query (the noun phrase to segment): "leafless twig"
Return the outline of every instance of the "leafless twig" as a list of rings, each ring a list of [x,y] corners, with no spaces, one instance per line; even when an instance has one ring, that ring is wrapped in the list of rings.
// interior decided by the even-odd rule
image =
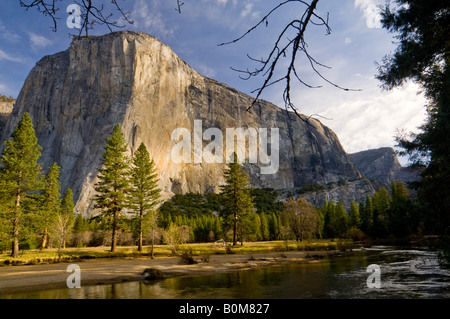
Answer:
[[[31,8],[36,8],[38,12],[42,13],[44,16],[48,16],[52,19],[53,25],[52,29],[55,33],[57,30],[57,22],[58,18],[56,16],[57,11],[60,9],[55,6],[55,0],[54,0],[47,2],[44,0],[38,0],[28,1],[19,0],[20,6],[26,8],[24,9],[29,10]]]
[[[180,0],[177,0],[177,8],[174,9],[181,14],[182,12],[181,13],[181,8],[184,4],[185,3]]]
[[[269,11],[259,22],[249,29],[241,36],[229,42],[219,44],[219,46],[235,43],[241,40],[250,33],[262,25],[268,26],[268,19],[279,9],[287,5],[292,3],[301,5],[305,7],[303,13],[299,19],[294,19],[287,24],[278,36],[267,58],[256,59],[247,54],[250,60],[259,64],[255,70],[231,68],[240,73],[242,79],[246,80],[261,75],[265,78],[262,86],[252,91],[256,96],[252,103],[247,109],[248,112],[261,96],[265,89],[277,83],[284,82],[285,86],[283,93],[283,98],[286,110],[291,110],[300,118],[305,121],[308,121],[310,117],[304,118],[298,111],[291,99],[291,95],[292,79],[296,79],[300,83],[309,88],[319,88],[322,86],[314,86],[305,82],[297,71],[295,62],[299,53],[303,53],[312,69],[320,78],[329,84],[339,89],[347,91],[358,91],[351,89],[345,88],[331,81],[324,76],[318,67],[330,69],[331,68],[319,62],[310,55],[308,51],[308,46],[305,40],[305,34],[308,24],[325,27],[326,34],[331,34],[331,28],[329,24],[329,15],[325,18],[319,15],[315,12],[317,4],[319,0],[314,0],[309,3],[305,1],[297,0],[287,0],[282,2]],[[275,74],[278,69],[281,59],[289,57],[289,64],[283,76],[275,78]],[[293,39],[288,39],[288,33],[294,31],[295,35]]]
[[[95,25],[105,25],[111,33],[114,28],[121,28],[125,27],[125,24],[120,24],[120,18],[131,25],[135,22],[129,19],[130,11],[124,11],[117,1],[118,0],[110,0],[110,2],[119,14],[117,16],[112,12],[105,14],[105,10],[104,1],[84,0],[74,1],[72,2],[80,6],[81,14],[81,25],[78,36],[81,36],[84,32],[87,37],[89,34],[89,30],[93,29]],[[60,9],[56,4],[57,0],[33,0],[29,1],[23,0],[19,0],[20,5],[28,10],[34,8],[45,16],[49,16],[53,22],[53,26],[52,30],[56,32],[57,30],[57,19],[56,14]]]

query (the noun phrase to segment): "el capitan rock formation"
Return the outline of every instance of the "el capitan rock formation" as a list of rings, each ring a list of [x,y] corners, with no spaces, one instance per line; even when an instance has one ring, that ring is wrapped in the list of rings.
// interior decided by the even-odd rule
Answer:
[[[344,180],[348,183],[336,191],[331,199],[357,200],[374,190],[369,181],[363,178],[348,158],[335,133],[313,118],[308,124],[292,116],[289,120],[286,111],[266,101],[259,101],[249,113],[245,111],[252,101],[252,97],[216,81],[200,75],[176,55],[167,45],[144,33],[126,31],[73,40],[68,50],[42,58],[31,71],[18,97],[12,113],[8,118],[1,140],[7,140],[24,112],[28,112],[32,118],[42,152],[41,162],[47,167],[55,161],[62,167],[61,174],[62,192],[68,187],[73,188],[77,211],[88,215],[92,213],[93,186],[100,165],[106,139],[111,133],[115,123],[120,123],[132,153],[143,141],[156,164],[160,178],[160,185],[166,198],[176,193],[217,191],[223,182],[224,164],[190,163],[175,164],[169,155],[176,142],[171,140],[172,131],[177,128],[186,128],[193,133],[194,120],[202,120],[203,129],[215,127],[225,132],[226,128],[279,128],[280,140],[279,169],[276,174],[261,175],[258,165],[245,164],[253,186],[273,188],[279,190],[297,189],[310,184],[330,184]],[[356,187],[359,191],[351,194],[351,189]]]

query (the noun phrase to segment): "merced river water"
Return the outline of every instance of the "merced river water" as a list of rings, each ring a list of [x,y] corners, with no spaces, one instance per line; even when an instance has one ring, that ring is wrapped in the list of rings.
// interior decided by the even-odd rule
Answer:
[[[82,287],[75,289],[57,289],[0,296],[0,298],[29,298],[98,299],[212,299],[216,298],[225,299],[283,299],[376,298],[450,298],[450,270],[442,268],[438,261],[436,252],[423,249],[401,249],[397,247],[376,246],[347,256],[326,258],[316,263],[294,264],[267,267],[212,275],[177,277],[156,281],[123,283]],[[369,265],[379,265],[379,288],[368,288],[368,278],[374,273],[366,271]]]

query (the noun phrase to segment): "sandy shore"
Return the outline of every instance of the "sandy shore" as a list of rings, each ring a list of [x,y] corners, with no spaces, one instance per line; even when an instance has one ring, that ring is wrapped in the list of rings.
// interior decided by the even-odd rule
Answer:
[[[134,259],[100,259],[77,262],[81,270],[81,282],[82,286],[132,281],[145,280],[144,270],[151,268],[157,269],[159,273],[166,277],[185,275],[200,275],[247,269],[281,264],[305,262],[318,262],[322,257],[330,254],[330,252],[317,251],[312,254],[301,251],[291,251],[293,252],[225,255],[211,255],[208,262],[202,261],[200,257],[193,257],[197,263],[189,265],[181,264],[179,257],[160,257],[153,259],[144,258]],[[72,263],[59,263],[55,264],[47,264],[0,267],[0,295],[21,292],[61,288],[67,287],[67,279],[71,273],[67,272],[67,267]]]

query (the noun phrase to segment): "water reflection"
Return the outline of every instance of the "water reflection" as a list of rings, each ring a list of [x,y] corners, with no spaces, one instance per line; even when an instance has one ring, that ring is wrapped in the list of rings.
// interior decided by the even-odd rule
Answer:
[[[153,282],[135,282],[106,285],[88,286],[77,289],[61,289],[4,296],[0,298],[36,298],[107,299],[156,299],[160,298],[169,299],[211,299],[215,298],[230,299],[251,299],[268,298],[272,299],[315,298],[450,298],[450,270],[441,269],[433,252],[418,250],[402,250],[386,247],[377,247],[353,256],[328,259],[316,263],[304,264],[295,264],[204,276],[178,277]],[[369,264],[378,264],[381,268],[381,289],[368,289],[366,283],[368,275],[366,269]]]

